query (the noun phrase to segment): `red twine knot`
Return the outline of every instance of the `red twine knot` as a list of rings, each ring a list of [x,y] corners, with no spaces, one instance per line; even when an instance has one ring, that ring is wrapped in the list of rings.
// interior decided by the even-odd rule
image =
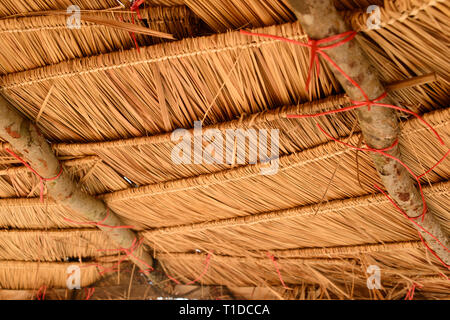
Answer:
[[[51,178],[45,178],[43,177],[35,170],[24,160],[19,156],[11,150],[7,148],[5,148],[5,150],[18,160],[26,167],[38,177],[40,181],[40,201],[43,202],[44,184],[45,181],[51,181],[55,180],[60,177],[63,171],[63,168],[61,164],[60,166],[60,170],[58,174],[55,177]]]
[[[324,50],[334,48],[338,46],[342,45],[350,41],[358,34],[354,31],[350,31],[319,40],[309,39],[307,43],[299,41],[278,36],[259,33],[254,33],[243,30],[239,30],[242,34],[269,38],[294,44],[304,47],[307,47],[311,49],[309,70],[308,71],[308,76],[306,82],[306,90],[308,91],[312,76],[312,71],[315,64],[317,73],[318,76],[320,71],[319,54],[339,71],[353,84],[359,87],[350,77],[346,76],[342,69],[324,52]],[[367,96],[365,94],[366,100],[368,100]],[[329,44],[331,42],[335,43]]]

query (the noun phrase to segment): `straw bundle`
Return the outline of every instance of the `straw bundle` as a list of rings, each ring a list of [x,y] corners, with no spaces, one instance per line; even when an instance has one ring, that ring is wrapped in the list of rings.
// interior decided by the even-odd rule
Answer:
[[[322,199],[324,191],[328,187],[327,200],[352,197],[374,192],[373,185],[378,179],[368,155],[360,155],[361,180],[364,186],[362,190],[356,179],[356,165],[353,150],[331,142],[314,148],[280,157],[278,174],[271,176],[261,175],[260,169],[262,165],[249,165],[220,172],[156,184],[106,195],[104,198],[118,214],[123,214],[133,208],[135,212],[152,212],[152,217],[135,216],[140,223],[146,222],[150,228],[158,225],[181,224],[226,218],[245,214],[278,209],[301,205],[317,203]],[[415,172],[423,172],[437,162],[447,150],[441,144],[415,120],[410,121],[415,124],[414,129],[419,131],[415,132],[408,126],[404,126],[402,143],[408,166]],[[436,114],[426,118],[435,125],[440,123],[445,125],[436,127],[445,137],[447,118],[446,113]],[[430,181],[441,181],[449,178],[448,168],[443,165],[436,169],[436,173],[429,176]],[[331,185],[330,180],[339,160],[341,162]],[[349,140],[350,144],[356,145],[359,137],[355,135]],[[424,155],[418,150],[435,150],[431,153]],[[192,212],[189,216],[185,215],[186,210]],[[412,133],[409,139],[407,132]],[[416,159],[420,153],[420,160]],[[274,194],[271,190],[278,190]]]
[[[431,275],[434,281],[445,282],[445,278],[437,279],[436,264],[430,264],[423,254],[423,249],[401,249],[381,253],[367,254],[356,259],[319,259],[313,260],[294,258],[281,258],[277,260],[284,282],[290,287],[303,283],[310,284],[315,284],[327,291],[322,298],[347,298],[366,299],[371,295],[368,291],[366,283],[368,275],[365,270],[372,263],[378,265],[381,270],[382,298],[400,298],[405,295],[410,283],[414,281],[427,283],[427,278]],[[269,258],[265,257],[256,258],[213,255],[208,270],[201,279],[202,284],[221,283],[227,285],[231,283],[242,286],[248,285],[259,286],[280,286],[280,281],[273,263]],[[160,255],[159,260],[173,273],[169,274],[184,283],[196,278],[205,269],[204,262],[205,256],[201,254],[182,255],[173,254],[171,255]],[[427,286],[424,286],[423,291],[427,292]],[[422,270],[418,275],[417,270]]]
[[[326,130],[337,137],[349,135],[356,120],[353,112],[330,117],[322,117],[318,119],[301,121],[285,119],[286,114],[311,113],[338,108],[348,103],[346,97],[338,97],[331,97],[320,101],[284,108],[280,108],[244,116],[239,119],[204,127],[203,130],[215,129],[220,130],[223,141],[222,146],[217,141],[217,150],[222,150],[224,162],[227,149],[229,153],[237,153],[226,146],[227,137],[233,144],[245,151],[245,164],[249,164],[249,156],[250,152],[248,142],[243,146],[243,139],[235,139],[233,132],[237,129],[254,129],[258,135],[258,130],[265,129],[268,133],[268,156],[270,157],[271,140],[275,138],[270,131],[275,129],[279,130],[279,143],[280,155],[286,155],[301,150],[317,146],[330,140],[317,130],[316,121]],[[97,154],[107,163],[139,185],[143,185],[211,173],[231,168],[241,164],[193,164],[173,166],[171,156],[173,148],[180,142],[171,140],[171,133],[146,137],[103,142],[99,143],[64,144],[54,144],[54,150],[60,155],[69,156],[82,156],[90,154]],[[257,146],[252,145],[252,151],[260,155]],[[192,147],[194,142],[192,135],[190,139]],[[191,136],[194,131],[190,130]]]
[[[213,251],[233,255],[242,255],[253,256],[252,250],[277,250],[307,247],[314,248],[342,246],[358,246],[362,244],[385,242],[400,242],[418,238],[417,233],[408,220],[394,209],[389,201],[383,195],[377,195],[345,200],[333,201],[323,204],[319,207],[314,205],[295,207],[284,210],[278,210],[238,217],[156,229],[143,233],[150,244],[160,251],[178,252],[182,251],[189,252],[199,249],[203,251]],[[448,197],[448,183],[427,188],[426,194],[430,207],[431,212],[441,220],[446,230],[450,232],[449,215],[445,205]]]
[[[66,261],[69,259],[91,259],[100,257],[110,253],[106,251],[99,251],[99,249],[117,249],[111,243],[107,236],[99,230],[91,229],[65,230],[1,230],[0,255],[0,260],[33,261]]]
[[[192,127],[194,121],[202,119],[207,112],[206,124],[234,119],[236,115],[253,113],[275,107],[330,95],[338,89],[329,71],[325,65],[310,94],[304,90],[309,57],[305,48],[272,40],[254,38],[236,33],[228,33],[142,48],[140,55],[134,50],[101,55],[97,57],[72,61],[2,77],[1,82],[5,94],[18,104],[18,108],[31,119],[35,119],[51,87],[55,86],[40,119],[41,128],[46,136],[55,141],[98,141],[147,135],[170,131],[178,127]],[[305,39],[298,23],[262,29],[266,33],[281,34],[292,38]]]
[[[0,2],[0,17],[12,15],[37,11],[60,10],[66,10],[69,6],[74,5],[79,6],[83,10],[98,10],[110,8],[117,7],[118,5],[117,1],[113,0],[59,0],[55,1],[37,0],[30,1],[24,0],[14,1],[9,0]]]
[[[396,1],[395,4],[388,2],[386,7],[381,10],[381,29],[366,30],[366,24],[367,14],[354,14],[350,20],[354,29],[364,31],[364,38],[358,37],[360,43],[369,57],[371,62],[378,71],[381,79],[386,82],[390,82],[396,79],[434,71],[438,73],[440,81],[424,88],[410,89],[394,94],[399,102],[403,101],[417,110],[424,111],[438,105],[447,105],[450,101],[447,93],[450,88],[450,78],[445,70],[450,68],[448,56],[450,52],[446,44],[448,40],[446,36],[450,31],[450,26],[448,18],[450,11],[449,2],[441,1],[417,0],[415,1]],[[397,8],[401,3],[404,7]]]
[[[247,27],[261,27],[288,22],[292,22],[296,20],[294,15],[286,4],[287,1],[279,0],[259,0],[245,1],[227,0],[219,1],[191,0],[185,0],[186,5],[192,10],[215,31],[221,32],[232,29]]]
[[[97,269],[95,266],[83,266],[83,264],[72,262],[67,263],[55,262],[51,263],[47,262],[30,262],[8,261],[0,261],[0,287],[7,289],[32,289],[37,290],[44,285],[48,288],[67,288],[68,267],[73,265],[80,266],[81,270],[81,287],[87,287],[101,278]],[[110,268],[112,264],[104,265]]]
[[[72,59],[98,55],[104,53],[135,48],[133,37],[129,32],[82,20],[80,29],[68,29],[67,24],[67,15],[43,15],[0,20],[0,33],[3,45],[0,57],[0,74],[19,72]],[[160,7],[148,8],[140,10],[142,21],[138,19],[135,13],[127,11],[111,11],[100,13],[83,13],[82,16],[98,17],[115,21],[121,21],[147,27],[152,30],[172,34],[179,39],[194,36],[197,31],[198,19],[184,6],[178,6],[169,8]],[[135,33],[134,36],[139,46],[145,46],[166,41],[165,39]]]

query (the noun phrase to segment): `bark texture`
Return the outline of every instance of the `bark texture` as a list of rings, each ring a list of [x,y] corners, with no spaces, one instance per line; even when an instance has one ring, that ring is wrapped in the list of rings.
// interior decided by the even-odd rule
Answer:
[[[7,100],[0,96],[0,137],[9,143],[13,151],[23,158],[42,178],[52,178],[57,176],[61,169],[60,164],[56,157],[53,153],[49,144],[36,126],[19,114]],[[107,216],[106,220],[101,224],[112,226],[117,226],[124,225],[116,214],[111,210],[107,211],[107,206],[101,201],[83,192],[71,179],[67,173],[63,170],[61,175],[57,179],[45,182],[48,190],[48,195],[58,203],[82,215],[90,221],[100,222]],[[115,229],[99,226],[100,229],[105,232],[118,247],[125,248],[129,248],[132,246],[134,239],[139,240],[134,232],[129,229]],[[141,270],[147,270],[151,266],[156,268],[157,262],[142,248],[138,248],[130,258]],[[156,284],[160,282],[162,278],[160,272],[149,274],[148,278]]]
[[[409,217],[418,217],[423,211],[423,202],[416,181],[401,164],[380,154],[371,152],[371,156],[384,185],[391,197]],[[351,30],[338,13],[332,0],[288,0],[304,30],[311,39],[319,40]],[[386,91],[379,80],[373,67],[369,63],[365,54],[357,42],[353,40],[335,48],[325,50],[331,59],[346,73],[359,84],[371,100],[376,99]],[[365,141],[370,148],[381,149],[391,146],[398,137],[399,131],[398,121],[394,110],[376,106],[372,106],[370,112],[366,106],[357,110],[360,125]],[[448,235],[433,215],[429,211],[422,223],[420,219],[416,219],[424,228],[435,236],[445,247],[450,248],[450,243]],[[350,98],[356,101],[364,101],[365,99],[361,92],[341,74],[330,65],[334,74]],[[450,265],[450,255],[447,250],[428,234],[418,229],[429,245],[446,264]],[[387,152],[397,158],[401,159],[400,150],[398,146]],[[387,97],[378,102],[389,104],[395,103]]]

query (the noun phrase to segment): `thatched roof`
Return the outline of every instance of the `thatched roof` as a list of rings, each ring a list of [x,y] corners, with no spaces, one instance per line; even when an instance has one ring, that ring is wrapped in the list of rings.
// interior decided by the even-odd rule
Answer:
[[[131,23],[134,13],[118,7],[116,0],[26,1],[0,2],[0,91],[26,117],[37,124],[70,176],[87,193],[104,201],[127,225],[132,225],[167,273],[184,284],[199,277],[202,284],[235,287],[270,287],[279,298],[403,298],[413,281],[423,285],[417,293],[429,298],[449,297],[448,270],[425,248],[414,228],[374,186],[381,183],[370,157],[338,144],[317,130],[316,122],[332,136],[357,146],[362,140],[354,111],[311,119],[287,119],[286,114],[307,114],[340,108],[351,104],[329,67],[321,61],[321,74],[315,77],[308,92],[305,87],[309,63],[308,49],[271,39],[245,36],[236,29],[244,28],[304,41],[308,38],[287,3],[281,0],[236,1],[176,0],[146,1],[146,7],[139,10],[143,20],[135,19],[135,25],[174,35],[176,41],[135,33],[139,50],[129,32],[113,25],[83,21],[80,29],[66,29],[66,15],[57,12],[75,3],[89,16]],[[104,234],[93,225],[68,222],[87,220],[49,198],[41,204],[38,178],[5,150],[10,145],[0,142],[0,289],[35,290],[41,286],[65,288],[67,264],[102,264],[109,267],[117,260],[117,254],[103,250],[116,248]],[[358,33],[357,39],[394,100],[420,114],[449,143],[450,61],[446,36],[450,30],[448,1],[410,0],[376,1],[382,8],[382,29],[367,30],[365,7],[374,1],[336,1],[345,19]],[[261,163],[205,164],[172,164],[171,152],[175,145],[170,134],[179,127],[191,130],[196,120],[203,120],[203,129],[218,129],[226,137],[228,129],[279,129],[280,167],[275,175],[260,175]],[[415,172],[424,173],[448,151],[418,119],[400,114],[401,124],[400,144],[404,161]],[[450,233],[448,161],[421,179],[428,205],[445,230]],[[375,293],[366,287],[368,265],[381,267],[383,289]],[[103,277],[94,265],[82,269],[82,284],[87,287]],[[400,82],[427,74],[427,81]],[[268,251],[277,258],[276,265],[267,255]],[[292,291],[280,287],[281,278]],[[211,255],[205,272],[205,260]]]

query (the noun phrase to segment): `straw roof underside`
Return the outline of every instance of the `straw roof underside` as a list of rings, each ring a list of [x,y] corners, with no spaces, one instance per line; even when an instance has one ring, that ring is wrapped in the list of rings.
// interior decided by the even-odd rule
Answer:
[[[2,38],[2,50],[0,54],[0,74],[12,73],[32,69],[73,59],[92,56],[120,50],[126,50],[135,48],[134,36],[139,47],[165,42],[167,40],[137,33],[133,35],[128,32],[107,26],[82,21],[79,29],[67,29],[67,16],[59,14],[59,15],[24,17],[20,18],[0,20],[0,34]],[[116,11],[89,13],[89,16],[99,17],[113,21],[121,21],[147,27],[152,30],[168,33],[179,39],[196,36],[199,21],[186,6],[177,6],[175,7],[156,7],[139,10],[142,20],[137,18],[136,14],[128,11]]]
[[[135,49],[131,36],[126,32],[85,23],[81,30],[70,31],[59,28],[66,22],[62,16],[0,19],[0,31],[5,33],[5,47],[0,56],[1,91],[27,118],[37,121],[66,170],[85,191],[100,198],[144,239],[169,275],[185,283],[202,275],[201,284],[270,287],[281,298],[403,298],[413,281],[424,286],[419,291],[429,298],[448,297],[448,271],[425,248],[412,225],[372,186],[380,182],[369,156],[349,149],[332,141],[317,129],[316,122],[333,136],[354,145],[359,144],[360,132],[354,112],[312,119],[286,120],[286,114],[316,112],[341,108],[350,104],[329,68],[322,62],[320,77],[315,76],[309,93],[304,89],[309,62],[309,51],[300,47],[267,39],[244,36],[235,31],[154,45],[153,38],[138,36],[140,54]],[[67,267],[73,261],[110,266],[118,257],[108,256],[114,247],[101,231],[76,214],[49,199],[39,202],[39,180],[5,151],[7,144],[0,145],[0,288],[37,290],[42,285],[59,288],[66,287]],[[358,39],[383,82],[389,83],[433,72],[439,74],[436,81],[388,93],[400,104],[421,113],[449,145],[449,79],[445,71],[450,68],[445,36],[448,29],[448,1],[413,0],[388,3],[382,8],[383,24],[380,30],[365,30],[365,14],[361,12],[342,12],[355,30],[362,30]],[[252,1],[247,5],[235,0],[225,0],[206,7],[204,0],[163,1],[147,1],[147,3],[172,7],[141,11],[154,24],[151,29],[177,34],[180,39],[197,35],[195,14],[215,30],[235,29],[250,21],[246,28],[278,24],[258,31],[306,41],[305,35],[289,10],[282,1]],[[173,165],[170,154],[175,144],[169,134],[176,128],[192,129],[194,120],[203,120],[205,129],[218,129],[225,139],[227,129],[278,129],[280,133],[280,157],[278,173],[268,176],[259,174],[266,164],[256,163]],[[417,119],[400,115],[402,132],[400,144],[405,163],[417,174],[423,173],[444,155],[448,148],[439,144],[432,133]],[[421,179],[428,205],[449,234],[450,218],[448,209],[450,168],[447,161]],[[65,9],[66,2],[13,1],[0,4],[0,16],[43,10]],[[366,267],[377,264],[381,269],[383,289],[376,293],[366,289]],[[88,286],[101,278],[99,267],[82,268],[82,286]],[[75,2],[85,9],[102,9],[116,7],[117,1],[81,1]],[[339,2],[339,10],[348,10],[368,6],[365,0]],[[282,278],[292,291],[280,290],[280,279],[273,261],[266,255],[268,250],[275,256]],[[13,46],[20,42],[29,59],[20,61]],[[230,151],[242,146],[249,153],[248,146],[236,140]],[[37,37],[45,37],[45,47],[36,46]],[[205,272],[206,252],[214,253]],[[59,37],[65,38],[67,46],[60,47]],[[33,29],[26,32],[12,32],[20,28]]]

